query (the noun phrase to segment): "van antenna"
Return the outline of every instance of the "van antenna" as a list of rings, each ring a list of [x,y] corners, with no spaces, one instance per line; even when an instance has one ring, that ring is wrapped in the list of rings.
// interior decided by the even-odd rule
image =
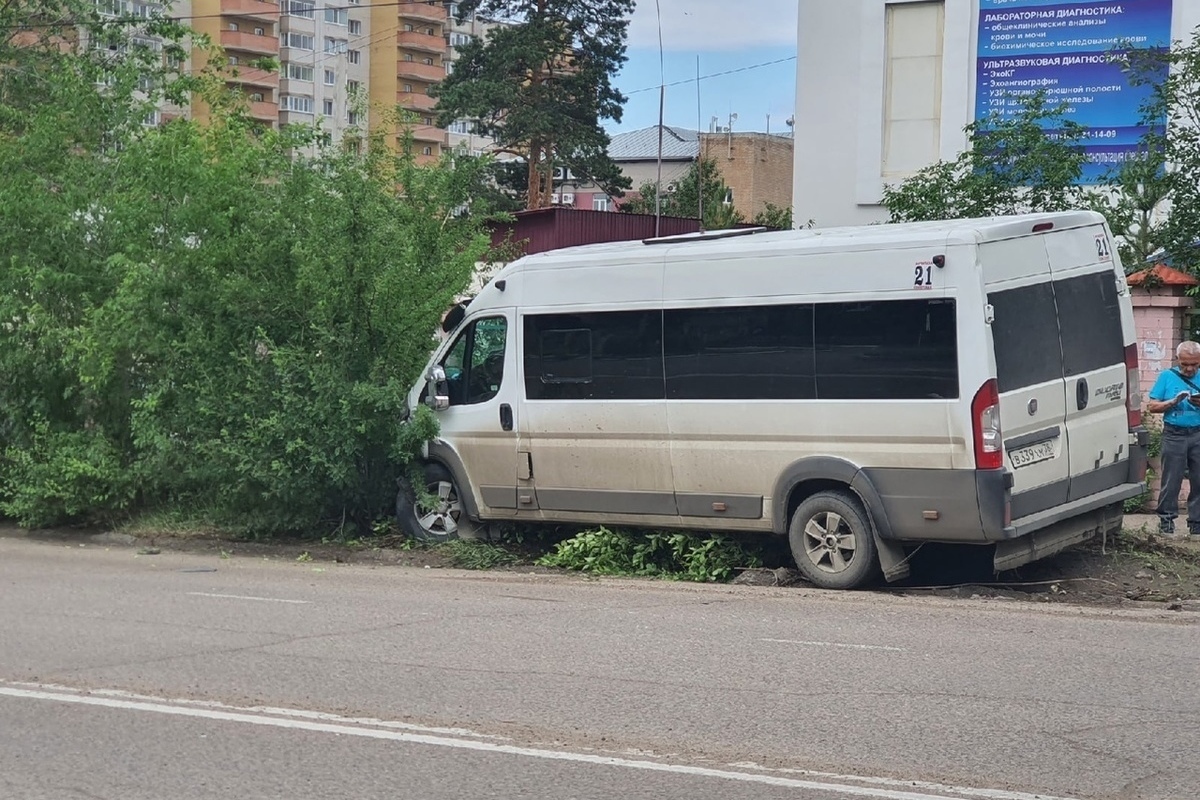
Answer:
[[[696,60],[696,84],[697,106],[697,200],[698,204],[697,211],[699,222],[699,231],[704,234],[705,228],[703,216],[703,168],[702,149],[700,145],[702,139],[701,128],[701,90],[700,57],[697,53]]]
[[[665,92],[665,65],[662,33],[661,10],[660,0],[655,0],[657,17],[660,63],[660,98],[659,103],[657,169],[655,200],[655,237],[660,237],[661,217],[663,135]]]

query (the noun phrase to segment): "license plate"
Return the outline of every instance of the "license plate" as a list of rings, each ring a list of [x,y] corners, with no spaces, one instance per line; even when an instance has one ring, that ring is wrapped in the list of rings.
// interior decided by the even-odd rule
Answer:
[[[1055,458],[1055,445],[1056,439],[1052,439],[1016,449],[1009,452],[1010,459],[1015,469],[1050,459]]]

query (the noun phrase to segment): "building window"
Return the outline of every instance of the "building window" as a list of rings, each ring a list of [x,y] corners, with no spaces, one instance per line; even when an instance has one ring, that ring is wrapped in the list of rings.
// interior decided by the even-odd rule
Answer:
[[[281,109],[286,111],[310,114],[312,114],[314,106],[313,98],[304,96],[288,95],[281,96]]]
[[[310,19],[314,19],[315,3],[305,0],[285,0],[287,12],[288,15]]]
[[[331,117],[334,113],[334,101],[330,99],[323,99],[323,112],[324,116]]]
[[[592,206],[594,211],[609,211],[611,199],[608,195],[597,195],[593,197]]]
[[[353,35],[360,35],[362,31],[362,22],[358,20],[348,20],[348,32]]]
[[[264,102],[265,98],[263,92],[254,92],[249,95],[251,102]]]
[[[409,83],[402,84],[402,90],[407,93],[413,93],[413,85]]]
[[[348,12],[342,8],[331,8],[327,7],[324,11],[326,22],[334,25],[345,26],[348,20],[347,18]]]
[[[348,45],[346,40],[327,37],[324,40],[324,53],[338,54],[346,52]]]
[[[450,36],[450,44],[454,47],[459,47],[468,44],[472,41],[473,37],[468,34],[456,32],[452,32]]]
[[[429,156],[433,154],[433,150],[431,146],[424,146],[422,153],[424,155]]]
[[[161,121],[161,111],[155,110],[149,113],[143,120],[143,125],[149,127],[155,127],[159,125]]]
[[[324,75],[323,83],[327,86],[333,86],[336,82],[336,73],[332,70],[325,69],[323,73]]]
[[[886,6],[886,53],[882,156],[882,174],[890,178],[907,176],[938,160],[940,153],[941,103],[944,20],[944,1],[891,3]]]
[[[289,33],[287,45],[289,48],[312,51],[315,47],[315,40],[313,36],[299,33]]]
[[[435,122],[431,116],[426,116],[421,119],[423,119],[423,124],[428,126],[432,126]]]
[[[431,66],[434,64],[434,60],[429,57],[427,57],[423,59],[423,64],[428,65],[426,66]]]
[[[228,30],[236,32],[239,31],[239,23],[231,21],[228,25]]]
[[[348,50],[348,62],[351,64],[361,64],[361,51],[357,50]]]
[[[410,53],[404,53],[403,61],[407,62],[411,62],[415,59],[413,59],[413,55]]]
[[[402,28],[404,32],[411,32],[415,30],[412,24],[405,23]]]
[[[314,71],[313,67],[295,63],[289,63],[287,69],[287,79],[299,81],[312,82],[314,77]]]
[[[353,80],[347,80],[347,91],[350,96],[354,96],[358,94],[360,87],[359,81]]]
[[[265,36],[265,29],[261,27],[256,27],[253,31],[255,35],[260,36]]]
[[[360,121],[360,116],[359,112],[355,111],[349,111],[347,115],[347,121],[349,125],[355,126],[359,125]]]
[[[235,56],[227,56],[227,64],[230,66],[236,66],[240,64],[239,57]]]

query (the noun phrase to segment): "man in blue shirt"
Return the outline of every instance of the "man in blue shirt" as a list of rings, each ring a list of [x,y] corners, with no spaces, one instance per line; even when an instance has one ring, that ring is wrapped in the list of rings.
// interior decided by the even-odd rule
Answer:
[[[1200,539],[1200,380],[1196,377],[1200,366],[1200,342],[1183,341],[1176,350],[1178,366],[1161,372],[1149,394],[1148,413],[1163,414],[1162,463],[1161,486],[1156,510],[1159,518],[1159,532],[1166,535],[1175,534],[1174,521],[1178,514],[1178,502],[1183,478],[1187,473],[1190,477],[1187,520],[1189,535]]]

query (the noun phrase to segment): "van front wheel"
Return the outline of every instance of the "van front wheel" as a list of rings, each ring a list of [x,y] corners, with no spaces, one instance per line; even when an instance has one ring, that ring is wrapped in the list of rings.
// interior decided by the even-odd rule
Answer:
[[[476,539],[479,525],[469,518],[460,490],[450,472],[440,464],[428,464],[423,468],[424,493],[417,493],[405,480],[401,480],[396,503],[397,522],[404,532],[418,541],[439,542],[457,539]]]
[[[819,587],[829,589],[852,589],[862,586],[875,576],[878,570],[878,555],[870,523],[857,498],[846,492],[824,491],[813,495],[802,502],[793,515],[789,528],[789,544],[796,565],[807,580]]]

